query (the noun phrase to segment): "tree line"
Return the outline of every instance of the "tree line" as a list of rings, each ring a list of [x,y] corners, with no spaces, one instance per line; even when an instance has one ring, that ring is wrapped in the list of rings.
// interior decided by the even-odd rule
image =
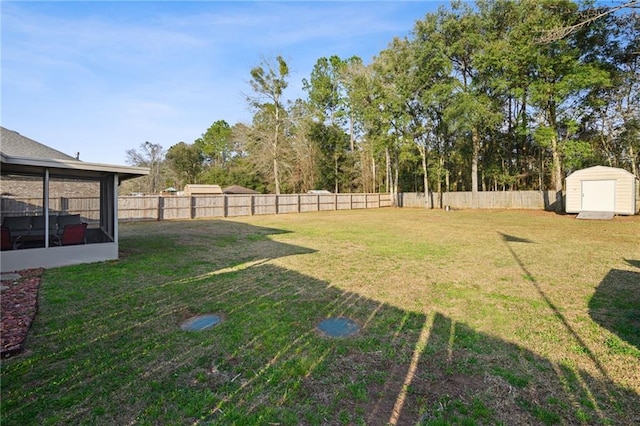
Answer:
[[[591,3],[581,4],[566,0],[517,1],[505,0],[480,0],[472,5],[456,1],[417,21],[408,37],[397,37],[367,65],[360,57],[341,58],[337,56],[319,58],[309,77],[302,81],[306,99],[287,99],[289,68],[283,57],[265,58],[249,72],[251,90],[245,98],[253,113],[252,122],[230,125],[224,120],[215,121],[200,138],[190,143],[181,142],[164,151],[161,146],[148,142],[126,153],[130,164],[152,167],[149,179],[137,183],[143,192],[157,192],[167,185],[180,188],[187,183],[237,184],[263,192],[292,193],[324,188],[333,192],[423,192],[546,189],[562,191],[564,177],[576,170],[598,164],[624,168],[640,177],[640,21],[635,0],[627,3],[623,14]]]

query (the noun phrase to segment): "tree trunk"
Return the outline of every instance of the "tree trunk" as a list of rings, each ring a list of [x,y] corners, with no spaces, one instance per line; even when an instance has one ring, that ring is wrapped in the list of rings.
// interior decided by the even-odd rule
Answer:
[[[552,100],[549,104],[549,124],[553,131],[553,135],[551,140],[552,160],[552,173],[551,173],[553,189],[556,191],[562,191],[563,187],[562,176],[562,170],[559,149],[558,130],[556,112],[556,105]]]
[[[394,164],[395,162],[395,169],[393,175],[392,191],[393,207],[398,207],[399,205],[398,187],[399,175],[399,166],[397,156],[396,157]]]
[[[393,193],[390,187],[391,185],[391,167],[390,154],[388,148],[385,148],[386,171],[386,191]]]
[[[280,186],[278,174],[279,173],[278,168],[278,162],[276,157],[274,157],[273,162],[274,174],[275,194],[278,195],[280,194]]]
[[[429,188],[427,163],[426,148],[422,146],[419,146],[420,156],[421,154],[422,165],[424,176],[423,174],[423,179],[425,199],[425,208],[433,208],[433,204],[432,206],[429,199]]]
[[[442,196],[442,172],[444,165],[444,157],[440,155],[439,161],[439,165],[437,177],[437,197],[439,209],[443,207]]]
[[[280,186],[278,164],[278,146],[279,124],[279,108],[276,99],[275,106],[275,126],[274,137],[272,145],[273,161],[274,174],[275,194],[278,195],[280,194]]]
[[[480,140],[478,130],[475,126],[472,130],[472,162],[471,166],[472,194],[472,207],[477,209],[478,177],[478,164],[480,145]]]
[[[334,180],[335,178],[334,185],[334,193],[338,194],[337,193],[339,192],[339,188],[338,169],[338,160],[337,156],[334,156]]]
[[[354,132],[353,116],[354,115],[350,114],[349,126],[350,142],[350,148],[351,152],[354,152],[355,149]]]
[[[541,148],[540,153],[540,164],[539,183],[539,190],[541,191],[545,190],[544,185],[544,158],[543,153]]]
[[[377,179],[376,172],[377,174],[376,167],[375,158],[372,156],[371,162],[372,178],[372,192],[380,192],[379,189],[377,191],[376,188]]]
[[[447,168],[445,171],[445,192],[447,192],[447,194],[450,190],[450,172]]]
[[[562,176],[561,164],[560,157],[558,149],[558,144],[557,133],[554,132],[551,145],[552,149],[552,180],[553,186],[555,191],[562,191],[563,187]]]
[[[636,175],[636,177],[640,177],[640,165],[637,164],[636,159],[636,154],[635,154],[633,146],[631,142],[629,142],[629,155],[631,162],[632,173]]]

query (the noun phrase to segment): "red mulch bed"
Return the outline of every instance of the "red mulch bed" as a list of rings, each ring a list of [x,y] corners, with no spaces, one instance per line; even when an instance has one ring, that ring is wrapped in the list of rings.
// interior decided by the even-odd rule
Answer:
[[[43,268],[18,271],[12,274],[17,274],[21,277],[14,280],[1,280],[2,290],[1,296],[0,354],[3,359],[21,352],[25,338],[37,311],[38,294]],[[2,274],[4,279],[9,274]]]

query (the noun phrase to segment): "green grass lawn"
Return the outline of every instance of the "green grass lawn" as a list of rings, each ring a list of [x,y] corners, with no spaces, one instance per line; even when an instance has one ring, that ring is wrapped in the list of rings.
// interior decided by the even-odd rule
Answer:
[[[119,261],[47,270],[42,280],[38,314],[21,355],[2,361],[1,425],[60,424],[175,425],[294,425],[599,424],[638,424],[640,420],[640,217],[619,217],[612,221],[579,221],[573,217],[535,211],[435,211],[384,209],[247,217],[235,219],[130,223],[121,225],[121,255]],[[353,338],[327,338],[315,328],[321,319],[344,316],[355,320],[362,328]],[[208,312],[222,316],[221,324],[198,333],[179,329],[185,319]]]

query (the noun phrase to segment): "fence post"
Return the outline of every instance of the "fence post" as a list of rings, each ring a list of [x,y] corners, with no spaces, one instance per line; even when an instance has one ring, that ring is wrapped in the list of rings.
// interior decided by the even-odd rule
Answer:
[[[196,217],[196,200],[194,196],[190,196],[190,219],[195,219]]]
[[[252,193],[250,196],[250,216],[253,216],[254,214],[254,196]]]
[[[301,196],[299,193],[297,196],[297,212],[300,213],[301,211]]]
[[[158,196],[157,205],[157,220],[159,221],[163,220],[163,219],[164,200],[162,196]]]
[[[276,194],[274,198],[275,204],[275,214],[278,214],[279,213],[278,204],[278,194]]]
[[[223,194],[223,217],[227,217],[228,213],[228,205],[227,194]]]
[[[67,213],[69,208],[69,202],[68,198],[64,197],[60,197],[60,207],[61,213]]]

